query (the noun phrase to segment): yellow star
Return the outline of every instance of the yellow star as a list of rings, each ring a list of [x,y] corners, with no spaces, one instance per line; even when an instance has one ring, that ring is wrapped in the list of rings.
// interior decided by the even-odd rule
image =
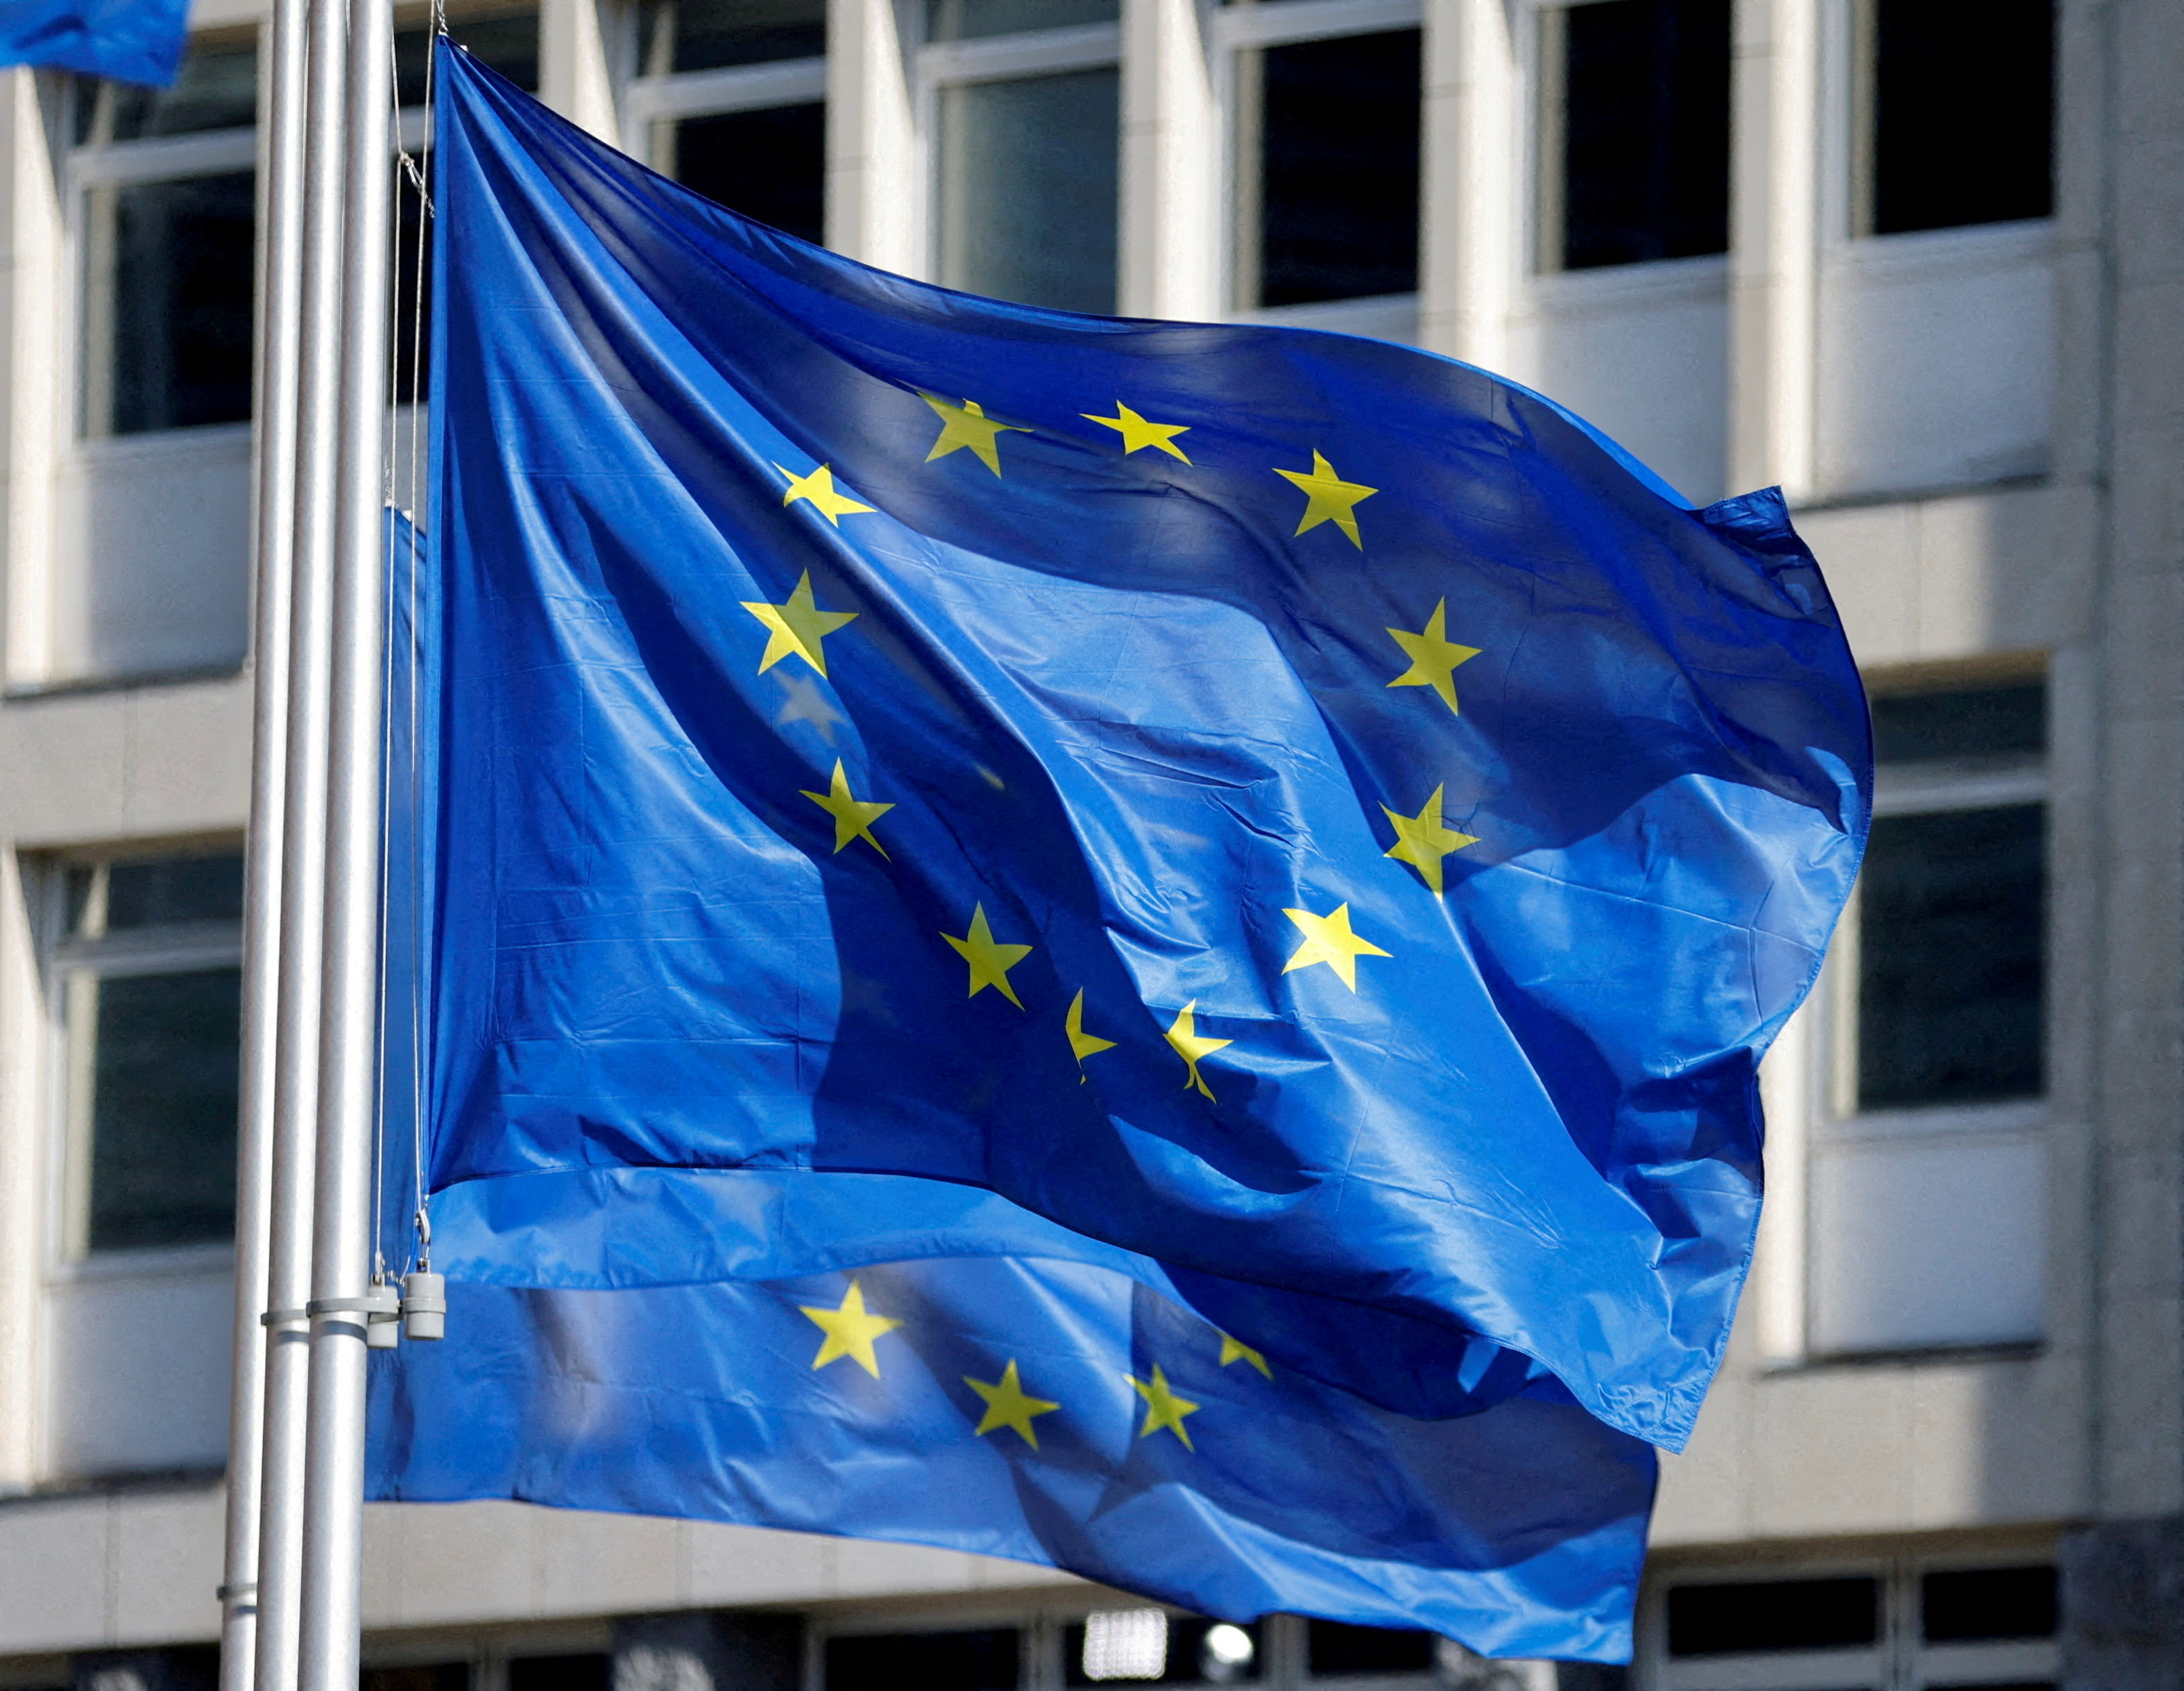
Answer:
[[[1021,426],[1009,425],[987,419],[979,403],[967,399],[959,407],[928,393],[920,395],[942,420],[943,427],[925,461],[931,462],[967,447],[998,477],[1002,474],[997,449],[998,434],[1003,432],[1033,432]]]
[[[815,1371],[844,1356],[855,1360],[876,1379],[881,1373],[873,1347],[876,1339],[903,1325],[900,1320],[867,1313],[860,1286],[853,1278],[838,1309],[799,1305],[802,1313],[821,1328],[826,1337],[811,1367]]]
[[[830,466],[823,463],[806,476],[800,477],[777,463],[774,466],[790,480],[783,503],[784,507],[803,499],[811,502],[837,528],[840,516],[872,512],[874,508],[854,500],[835,488]]]
[[[1295,533],[1300,536],[1321,523],[1332,521],[1362,551],[1362,539],[1353,510],[1357,504],[1377,492],[1377,488],[1341,481],[1329,461],[1315,449],[1312,470],[1308,474],[1276,468],[1273,472],[1295,484],[1307,494],[1307,505]]]
[[[1412,633],[1392,628],[1385,629],[1411,661],[1411,667],[1387,686],[1431,686],[1454,714],[1459,710],[1451,671],[1479,654],[1479,650],[1447,640],[1445,634],[1446,599],[1439,601],[1422,631]]]
[[[981,903],[976,905],[967,936],[961,938],[943,934],[942,937],[966,960],[969,967],[968,997],[974,997],[987,986],[994,986],[1018,1009],[1024,1007],[1007,979],[1007,971],[1032,952],[1033,946],[997,944],[992,935]]]
[[[1080,1067],[1086,1058],[1114,1047],[1116,1043],[1085,1032],[1083,1027],[1084,991],[1080,989],[1072,1002],[1066,1016],[1065,1029],[1073,1054]]]
[[[1184,1089],[1195,1088],[1211,1102],[1215,1096],[1200,1074],[1199,1063],[1203,1058],[1233,1043],[1231,1040],[1202,1037],[1195,1031],[1195,998],[1183,1007],[1165,1035],[1171,1046],[1186,1062],[1188,1071]]]
[[[1397,833],[1396,843],[1383,855],[1409,862],[1436,895],[1444,891],[1443,857],[1476,842],[1479,838],[1445,827],[1442,822],[1443,785],[1438,785],[1416,817],[1404,817],[1384,806],[1381,807]]]
[[[823,638],[854,620],[858,614],[823,611],[816,606],[807,570],[783,606],[744,600],[741,606],[768,629],[770,637],[757,672],[762,673],[786,657],[794,655],[802,658],[823,677],[827,674],[822,645]]]
[[[1246,1361],[1265,1377],[1271,1378],[1271,1371],[1262,1354],[1254,1348],[1224,1333],[1221,1337],[1222,1342],[1219,1365],[1224,1368],[1239,1360]]]
[[[1037,1399],[1022,1391],[1017,1361],[1010,1359],[999,1382],[989,1383],[966,1376],[963,1381],[979,1395],[987,1407],[974,1432],[978,1437],[1004,1426],[1015,1429],[1033,1449],[1038,1449],[1038,1439],[1033,1423],[1035,1417],[1057,1410],[1061,1406],[1055,1401]]]
[[[1185,1417],[1198,1411],[1200,1405],[1173,1392],[1157,1363],[1153,1368],[1150,1385],[1129,1376],[1125,1376],[1148,1406],[1145,1420],[1139,1435],[1141,1439],[1164,1427],[1174,1432],[1188,1449],[1195,1450],[1184,1421]]]
[[[1356,991],[1356,957],[1362,954],[1389,957],[1391,954],[1355,935],[1351,927],[1346,901],[1323,918],[1304,909],[1286,909],[1284,913],[1307,937],[1285,966],[1284,974],[1323,963],[1334,969],[1350,990]]]
[[[828,793],[823,795],[800,789],[801,794],[833,816],[835,826],[834,853],[838,853],[849,844],[861,836],[885,859],[889,855],[871,832],[871,823],[895,806],[894,803],[859,801],[852,795],[841,760],[836,760]]]
[[[1123,436],[1124,455],[1150,445],[1187,463],[1192,461],[1173,443],[1173,437],[1189,431],[1189,426],[1170,425],[1150,422],[1117,400],[1117,416],[1112,418],[1088,414],[1079,414],[1087,419],[1114,429]]]

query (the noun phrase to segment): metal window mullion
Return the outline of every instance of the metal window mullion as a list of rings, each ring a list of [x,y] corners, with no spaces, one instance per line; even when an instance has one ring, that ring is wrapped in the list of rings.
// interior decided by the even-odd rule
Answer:
[[[623,103],[625,129],[633,134],[648,122],[816,103],[826,97],[826,61],[822,57],[761,65],[737,67],[636,79],[626,86]]]
[[[115,186],[249,171],[256,167],[256,132],[254,127],[219,131],[205,135],[172,137],[75,149],[69,154],[65,168],[70,188],[78,192],[94,187]]]
[[[1215,48],[1226,51],[1289,44],[1309,40],[1381,32],[1423,25],[1423,7],[1419,0],[1283,0],[1283,3],[1221,9],[1212,20]]]
[[[1015,79],[1057,72],[1119,64],[1122,42],[1118,25],[1095,25],[966,42],[929,44],[917,50],[916,63],[919,80],[929,87],[954,83]]]

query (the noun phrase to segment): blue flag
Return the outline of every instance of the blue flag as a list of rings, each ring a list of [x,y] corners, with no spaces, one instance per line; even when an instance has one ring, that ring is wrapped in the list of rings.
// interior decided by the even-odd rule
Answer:
[[[1772,492],[1695,511],[1615,447],[1545,399],[1467,366],[1390,345],[1293,330],[1095,320],[968,298],[871,271],[716,209],[571,127],[459,52],[447,49],[437,138],[433,536],[442,566],[433,702],[421,714],[422,1165],[441,1266],[465,1283],[615,1292],[816,1284],[869,1265],[1013,1258],[1118,1276],[1295,1376],[1405,1419],[1490,1415],[1564,1398],[1632,1438],[1680,1445],[1724,1344],[1758,1216],[1758,1057],[1808,989],[1863,848],[1872,773],[1863,694],[1818,571]]]
[[[0,66],[23,64],[64,69],[103,78],[157,87],[170,86],[177,75],[187,35],[188,0],[0,0]]]

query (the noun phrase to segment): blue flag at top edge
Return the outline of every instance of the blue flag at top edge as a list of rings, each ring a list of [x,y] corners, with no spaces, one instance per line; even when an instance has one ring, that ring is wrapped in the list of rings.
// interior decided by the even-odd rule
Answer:
[[[49,67],[142,85],[168,87],[176,77],[187,35],[188,0],[0,0],[0,64]]]
[[[872,271],[717,209],[568,126],[459,51],[445,48],[437,140],[432,515],[438,676],[421,727],[420,1118],[437,1265],[469,1285],[732,1298],[784,1286],[838,1313],[855,1270],[1006,1258],[1117,1275],[1300,1382],[1408,1422],[1574,1403],[1618,1434],[1680,1446],[1724,1347],[1758,1216],[1758,1057],[1809,987],[1863,849],[1872,771],[1863,694],[1819,572],[1771,491],[1697,510],[1551,402],[1466,366],[1383,343],[1291,329],[1093,320],[967,297]]]

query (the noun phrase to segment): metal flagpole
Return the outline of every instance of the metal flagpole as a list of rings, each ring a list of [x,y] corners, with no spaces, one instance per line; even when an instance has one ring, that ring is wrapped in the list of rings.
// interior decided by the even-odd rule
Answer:
[[[382,584],[385,559],[384,449],[389,401],[390,228],[393,183],[390,0],[350,0],[345,225],[332,681],[317,1192],[315,1214],[301,1622],[298,1684],[301,1691],[355,1691],[359,1673],[367,1309],[370,1289],[372,1148],[376,1099],[381,814]]]
[[[254,1691],[267,1333],[260,1324],[269,1284],[278,1040],[281,879],[284,857],[291,550],[293,517],[306,31],[304,0],[276,0],[270,21],[259,163],[259,321],[254,511],[254,747],[245,897],[246,953],[236,1237],[237,1270],[221,1629],[221,1691]]]
[[[342,0],[276,0],[307,25],[304,139],[299,181],[298,346],[294,393],[295,452],[283,873],[281,892],[270,1238],[265,1319],[266,1344],[255,1691],[291,1691],[296,1682],[299,1634],[309,1355],[305,1309],[310,1290],[322,969],[326,761],[338,420],[347,32]]]

